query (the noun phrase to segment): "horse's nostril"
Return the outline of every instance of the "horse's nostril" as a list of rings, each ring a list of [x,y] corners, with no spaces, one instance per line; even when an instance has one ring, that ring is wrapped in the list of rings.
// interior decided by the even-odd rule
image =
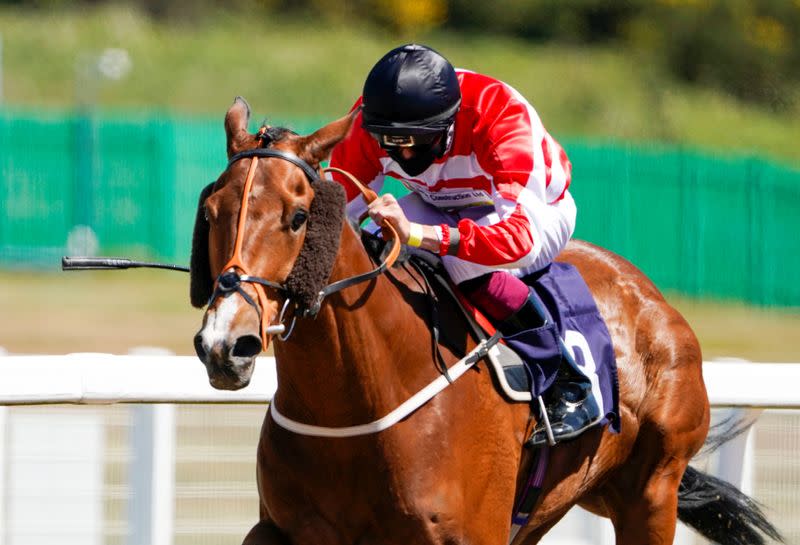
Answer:
[[[205,362],[207,355],[207,351],[203,346],[202,337],[199,332],[194,338],[193,343],[194,341],[194,346],[196,353],[198,357],[201,361]]]
[[[232,356],[237,357],[252,357],[258,355],[261,350],[261,340],[257,337],[253,335],[244,335],[246,336],[239,337],[236,342],[232,352]]]

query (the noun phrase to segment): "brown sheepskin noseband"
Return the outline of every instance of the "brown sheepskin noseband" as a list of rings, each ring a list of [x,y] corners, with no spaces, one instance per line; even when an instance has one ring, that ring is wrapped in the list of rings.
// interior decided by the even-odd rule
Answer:
[[[345,189],[337,182],[318,179],[310,182],[315,194],[311,204],[304,244],[285,283],[289,297],[294,303],[301,314],[313,306],[320,291],[327,285],[339,246],[346,201]],[[205,306],[212,294],[214,281],[211,276],[208,249],[209,224],[206,218],[204,209],[205,201],[212,192],[214,183],[201,191],[194,229],[190,265],[191,284],[190,289],[191,304],[199,309]]]
[[[209,223],[206,216],[205,202],[214,190],[215,181],[204,187],[200,194],[193,232],[190,260],[190,300],[193,307],[201,308],[207,304],[213,290],[213,280],[211,276],[208,248],[209,244]]]
[[[319,293],[328,283],[339,247],[341,232],[345,216],[346,194],[342,185],[337,182],[318,179],[311,184],[315,192],[311,205],[304,244],[285,283],[288,293],[301,312],[312,308],[317,299]]]

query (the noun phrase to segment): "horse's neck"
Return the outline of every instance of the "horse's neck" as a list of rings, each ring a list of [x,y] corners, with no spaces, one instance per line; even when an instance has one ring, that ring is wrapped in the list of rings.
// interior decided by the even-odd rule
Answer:
[[[327,425],[343,425],[383,415],[397,404],[405,394],[403,387],[409,375],[431,357],[430,335],[424,322],[404,300],[400,292],[386,276],[382,276],[345,289],[327,298],[315,319],[299,319],[294,332],[288,341],[276,345],[279,389],[275,399],[282,411],[288,415]],[[345,225],[330,282],[366,272],[374,267],[357,236],[349,226]]]

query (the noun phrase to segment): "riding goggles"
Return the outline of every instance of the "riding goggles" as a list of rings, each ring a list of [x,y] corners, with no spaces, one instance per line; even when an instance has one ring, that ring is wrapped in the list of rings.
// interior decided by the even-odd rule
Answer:
[[[399,135],[381,134],[370,132],[370,134],[380,145],[383,149],[400,148],[423,147],[430,147],[442,133],[436,133],[413,135]]]

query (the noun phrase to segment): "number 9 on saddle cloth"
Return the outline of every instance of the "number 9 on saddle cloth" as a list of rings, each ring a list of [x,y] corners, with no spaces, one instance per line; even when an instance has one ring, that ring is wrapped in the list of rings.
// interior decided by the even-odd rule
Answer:
[[[505,337],[506,344],[519,354],[529,374],[531,394],[535,397],[542,395],[554,402],[559,397],[565,398],[562,410],[569,411],[577,399],[572,398],[576,393],[567,384],[586,382],[594,396],[597,408],[582,408],[587,411],[595,411],[595,416],[590,416],[591,425],[608,423],[612,432],[619,433],[619,396],[616,361],[611,337],[588,287],[577,269],[568,263],[553,262],[542,270],[521,279],[531,288],[529,299],[544,321],[539,328],[525,330]],[[584,430],[554,430],[563,440],[572,439]],[[545,443],[545,432],[540,426],[531,439],[533,446]],[[550,419],[569,427],[570,415],[551,414]]]

